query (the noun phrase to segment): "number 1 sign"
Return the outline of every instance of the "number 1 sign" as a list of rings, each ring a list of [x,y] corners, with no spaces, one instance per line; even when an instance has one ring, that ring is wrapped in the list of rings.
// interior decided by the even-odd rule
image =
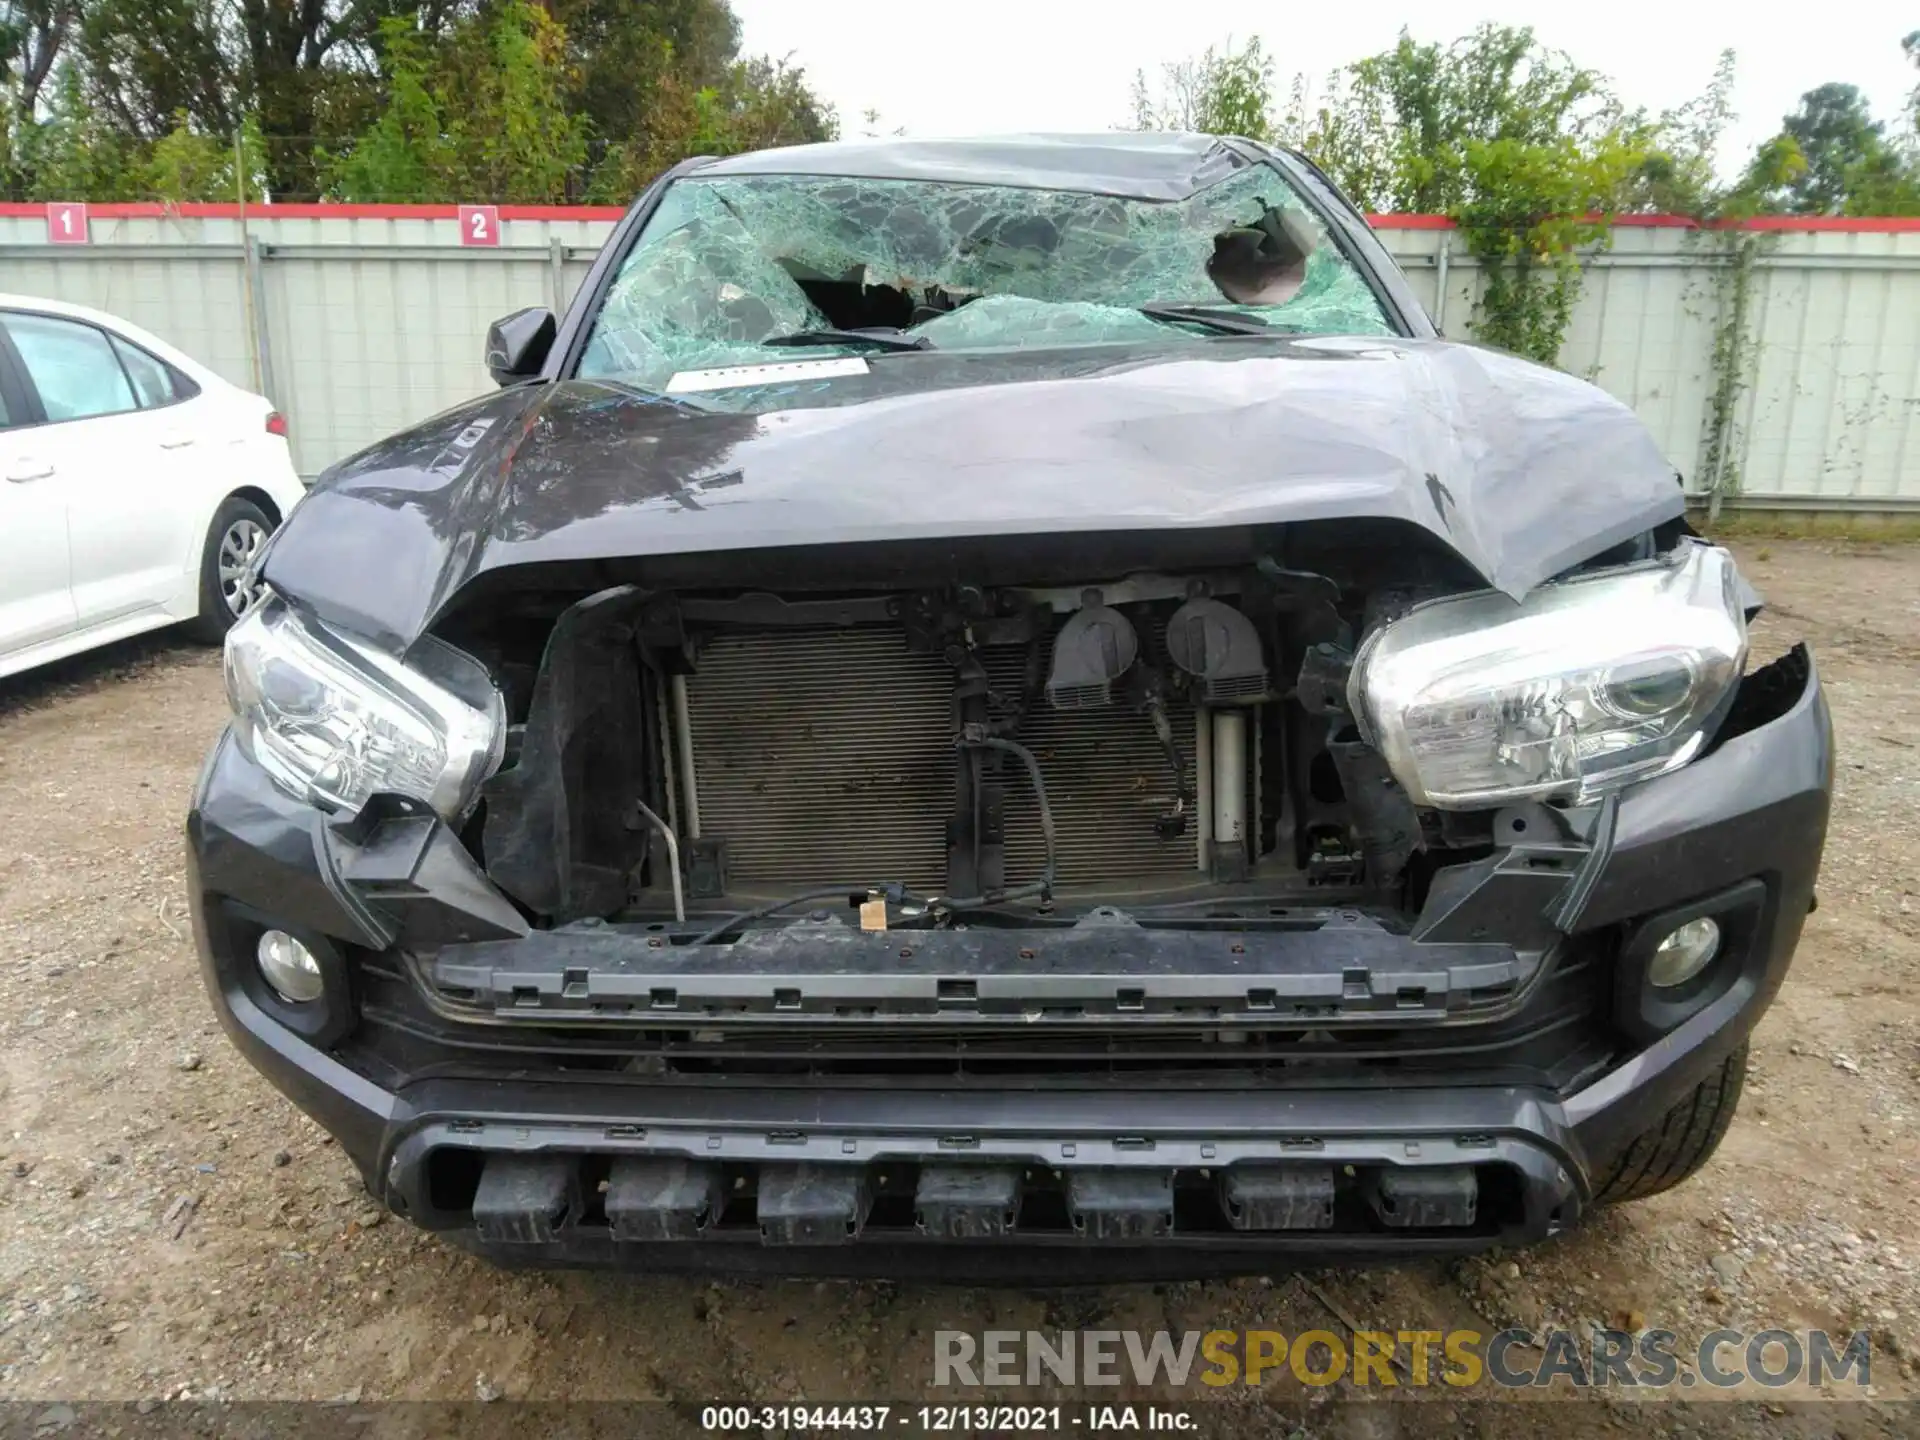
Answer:
[[[473,246],[496,246],[500,244],[498,207],[491,205],[463,205],[458,206],[458,216],[461,244]]]
[[[79,202],[49,202],[46,208],[49,244],[85,245],[89,242],[87,205]]]

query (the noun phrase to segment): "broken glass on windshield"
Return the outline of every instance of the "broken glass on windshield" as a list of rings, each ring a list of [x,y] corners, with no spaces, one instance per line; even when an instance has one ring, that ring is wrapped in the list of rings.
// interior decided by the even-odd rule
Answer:
[[[1155,339],[1203,342],[1224,326],[1178,319],[1179,307],[1246,314],[1280,334],[1388,334],[1392,331],[1375,295],[1276,170],[1252,165],[1178,202],[1151,202],[1083,192],[921,181],[766,175],[682,179],[671,186],[617,273],[593,327],[578,373],[661,388],[677,371],[791,360],[795,335],[808,337],[807,355],[876,353],[876,346],[830,344],[834,332],[862,330],[922,341],[935,350],[1027,349]]]

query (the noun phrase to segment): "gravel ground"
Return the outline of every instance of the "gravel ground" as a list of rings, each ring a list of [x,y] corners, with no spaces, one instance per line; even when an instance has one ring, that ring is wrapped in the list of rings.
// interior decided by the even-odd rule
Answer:
[[[217,656],[165,635],[0,683],[0,1067],[0,1399],[856,1399],[926,1394],[934,1329],[1341,1328],[1345,1320],[1389,1329],[1614,1324],[1667,1326],[1688,1340],[1719,1326],[1874,1330],[1873,1403],[1854,1407],[1820,1433],[1912,1433],[1883,1407],[1912,1393],[1920,1346],[1920,1242],[1908,1228],[1920,1149],[1920,1009],[1911,980],[1920,964],[1920,548],[1744,541],[1743,564],[1772,604],[1755,637],[1758,659],[1802,636],[1812,642],[1832,699],[1842,759],[1819,901],[1791,977],[1757,1034],[1745,1101],[1718,1158],[1677,1192],[1600,1214],[1573,1236],[1519,1255],[1282,1279],[1052,1293],[874,1284],[757,1283],[499,1272],[381,1215],[335,1147],[226,1046],[201,991],[184,916],[180,825],[198,765],[225,715]],[[1379,1434],[1377,1397],[1343,1385],[1312,1391],[1279,1371],[1264,1386],[1180,1398],[1217,1402],[1278,1435]],[[1580,1403],[1436,1411],[1477,1434],[1683,1432],[1698,1419],[1617,1393]],[[1795,1426],[1800,1412],[1741,1405],[1754,1433]]]

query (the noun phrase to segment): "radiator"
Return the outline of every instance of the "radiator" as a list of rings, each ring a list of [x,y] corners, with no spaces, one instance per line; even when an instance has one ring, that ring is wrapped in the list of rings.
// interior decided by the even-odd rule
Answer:
[[[939,655],[909,653],[903,633],[889,626],[722,634],[710,641],[687,688],[702,835],[726,839],[731,876],[744,889],[900,880],[924,894],[946,889],[946,824],[957,799],[952,670]],[[1055,713],[1041,700],[1033,706],[1016,738],[1038,757],[1055,817],[1060,885],[1083,886],[1155,876],[1191,876],[1196,861],[1193,835],[1160,840],[1153,824],[1173,803],[1174,781],[1147,717],[1127,707]],[[1005,765],[1006,881],[1011,885],[1039,877],[1044,854],[1037,809],[1023,766]],[[1016,691],[1025,665],[1023,649],[985,651],[982,659],[996,687]],[[1169,711],[1191,782],[1194,724],[1192,709],[1178,705]]]
[[[1177,795],[1171,768],[1147,715],[1123,703],[1095,709],[1056,711],[1041,696],[1028,711],[1016,738],[1034,752],[1045,780],[1056,829],[1059,886],[1090,886],[1175,873],[1191,880],[1197,864],[1193,829],[1178,838],[1163,841],[1156,835],[1155,820],[1171,811]],[[1005,880],[1010,886],[1039,878],[1046,853],[1036,805],[1022,766],[1009,762],[1001,771],[1007,799]],[[984,650],[982,660],[996,688],[1017,691],[1024,664],[1023,650]],[[1187,705],[1169,705],[1169,716],[1190,787],[1193,783],[1194,713]]]

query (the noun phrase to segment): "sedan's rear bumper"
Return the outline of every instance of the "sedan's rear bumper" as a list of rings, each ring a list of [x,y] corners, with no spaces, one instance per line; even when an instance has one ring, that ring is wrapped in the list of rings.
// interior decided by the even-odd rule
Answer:
[[[1569,1088],[1443,1076],[1397,1082],[1392,1068],[1253,1082],[1225,1068],[1211,1084],[1102,1072],[1049,1084],[890,1084],[871,1078],[707,1079],[516,1066],[510,1057],[376,1073],[320,1032],[305,1038],[270,1011],[229,918],[233,905],[323,938],[383,950],[415,914],[437,925],[469,901],[451,881],[428,912],[404,886],[387,887],[414,911],[352,884],[317,818],[284,798],[224,742],[210,762],[190,822],[190,878],[207,984],[232,1040],[279,1088],[338,1137],[379,1197],[414,1220],[511,1263],[625,1265],[836,1273],[948,1272],[975,1280],[997,1268],[1030,1279],[1185,1275],[1518,1244],[1547,1237],[1579,1217],[1621,1151],[1740,1047],[1783,979],[1811,899],[1831,790],[1831,729],[1817,679],[1803,664],[1769,680],[1778,702],[1688,768],[1628,790],[1601,820],[1586,859],[1552,884],[1545,910],[1566,937],[1619,936],[1611,1014],[1620,1059]],[[1542,913],[1513,911],[1514,888],[1500,884],[1455,891],[1373,962],[1378,975],[1435,972],[1433,953],[1475,935],[1517,954],[1536,948]],[[1672,914],[1717,904],[1735,941],[1684,1013],[1646,1014],[1633,989],[1633,954]],[[1023,1221],[987,1238],[926,1233],[926,1178],[962,1171],[1015,1175],[1028,1196]],[[1327,1185],[1325,1216],[1311,1224],[1237,1229],[1226,1176]],[[668,1162],[675,1177],[715,1197],[703,1225],[658,1198],[614,1215],[641,1162]],[[1434,1224],[1395,1223],[1381,1190],[1431,1183],[1443,1209],[1466,1191],[1476,1202]],[[536,969],[545,936],[524,949],[442,944],[440,952]],[[733,1201],[759,1194],[803,1197],[773,1220]],[[592,961],[589,970],[646,976],[645,965]],[[1382,1025],[1362,1010],[1326,1024]],[[560,993],[593,980],[561,973]],[[1217,1016],[1257,1028],[1260,1015]]]

